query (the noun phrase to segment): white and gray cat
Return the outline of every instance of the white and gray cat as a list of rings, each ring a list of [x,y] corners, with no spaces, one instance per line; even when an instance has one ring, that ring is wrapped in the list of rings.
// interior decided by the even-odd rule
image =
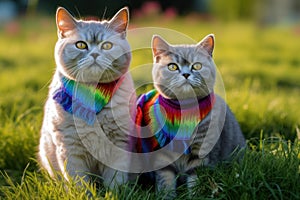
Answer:
[[[159,36],[153,36],[152,43],[152,48],[154,61],[152,73],[155,89],[141,96],[138,101],[137,118],[136,122],[139,127],[138,133],[140,137],[137,141],[137,152],[142,153],[147,153],[151,152],[157,154],[154,156],[145,156],[145,163],[152,166],[155,170],[154,174],[157,191],[164,189],[170,190],[168,197],[173,198],[176,194],[176,187],[179,180],[183,180],[190,189],[196,183],[196,169],[202,166],[214,166],[218,163],[225,160],[230,159],[233,154],[246,146],[246,142],[239,125],[233,114],[223,99],[214,93],[214,89],[216,78],[216,67],[213,60],[212,55],[214,47],[214,35],[210,34],[196,45],[171,45]]]
[[[78,177],[88,181],[92,178],[88,174],[96,174],[102,177],[105,185],[111,187],[126,182],[128,178],[126,171],[129,167],[130,161],[128,153],[120,154],[114,153],[114,148],[128,149],[128,135],[132,130],[132,120],[135,115],[134,111],[135,97],[133,81],[128,71],[131,59],[130,47],[126,37],[129,15],[127,7],[119,10],[111,20],[94,21],[76,20],[65,8],[57,8],[56,21],[58,32],[58,40],[55,47],[55,59],[57,68],[50,86],[49,94],[44,111],[44,119],[41,131],[39,150],[39,159],[42,166],[48,171],[51,176],[55,176],[56,172],[61,173],[67,180]]]

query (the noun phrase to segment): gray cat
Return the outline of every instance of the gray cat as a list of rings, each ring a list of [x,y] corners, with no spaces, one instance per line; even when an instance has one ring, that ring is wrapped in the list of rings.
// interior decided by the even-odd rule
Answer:
[[[56,21],[58,32],[58,39],[55,49],[55,59],[57,68],[50,86],[49,95],[45,107],[39,147],[39,159],[42,166],[48,171],[51,176],[55,177],[57,171],[67,180],[81,178],[89,182],[91,173],[99,175],[103,178],[104,185],[113,187],[117,184],[121,184],[127,181],[130,161],[128,154],[120,150],[128,148],[128,136],[132,131],[133,126],[132,119],[135,115],[135,93],[132,79],[128,71],[131,59],[130,47],[126,38],[126,34],[129,16],[127,7],[122,9],[110,20],[96,21],[75,20],[68,11],[63,8],[57,8]]]
[[[137,152],[141,153],[145,153],[145,158],[144,165],[151,165],[155,171],[155,177],[156,187],[158,191],[165,189],[170,190],[168,197],[172,198],[176,196],[177,179],[182,180],[187,184],[188,188],[192,188],[196,181],[196,168],[203,166],[214,166],[218,163],[230,159],[236,151],[237,152],[246,146],[246,142],[239,125],[233,114],[223,99],[214,93],[214,89],[216,76],[216,68],[212,56],[214,45],[214,37],[212,34],[207,36],[196,45],[171,45],[159,36],[153,36],[152,43],[153,56],[154,60],[152,75],[154,83],[155,89],[143,95],[138,99],[136,124],[138,125],[137,132],[139,139],[137,139]]]

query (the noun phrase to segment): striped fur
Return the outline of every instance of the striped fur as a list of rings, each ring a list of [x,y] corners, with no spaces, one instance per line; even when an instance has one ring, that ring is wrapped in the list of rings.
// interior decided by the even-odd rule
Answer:
[[[174,162],[154,172],[157,191],[166,189],[170,190],[167,198],[173,199],[176,195],[176,188],[179,182],[185,182],[190,189],[196,184],[196,169],[202,166],[213,166],[222,161],[230,159],[233,153],[246,146],[245,140],[238,123],[226,103],[220,96],[216,95],[214,104],[210,112],[203,118],[199,124],[194,126],[193,134],[191,136],[190,153],[178,156],[178,152],[170,150],[162,152],[158,152],[152,164],[155,169],[161,163],[166,163],[166,160]],[[197,99],[205,97],[214,92],[214,87],[216,75],[215,65],[212,58],[212,54],[214,46],[214,35],[209,35],[195,45],[170,45],[159,36],[154,36],[152,42],[152,46],[154,61],[152,75],[155,88],[161,96],[167,99],[182,101],[193,98]],[[138,107],[138,112],[144,109]],[[141,118],[148,118],[144,114]],[[198,64],[197,68],[192,66]],[[170,70],[170,64],[173,64]],[[198,66],[201,62],[201,67]]]
[[[47,170],[51,176],[55,177],[56,172],[60,173],[67,180],[79,177],[89,181],[91,172],[102,177],[105,185],[113,187],[117,184],[121,184],[127,181],[127,173],[122,171],[128,171],[130,162],[129,155],[115,152],[116,146],[122,149],[128,149],[128,134],[132,132],[133,125],[131,120],[134,116],[134,108],[130,105],[134,105],[135,97],[133,82],[128,70],[131,58],[130,47],[125,37],[128,21],[128,8],[121,9],[110,21],[91,21],[75,20],[64,8],[58,8],[56,17],[58,32],[58,39],[55,49],[55,59],[57,67],[50,87],[48,99],[45,104],[44,117],[41,133],[39,149],[39,158],[41,166]],[[57,92],[66,90],[70,92],[63,92],[63,98],[67,94],[73,96],[71,100],[72,107],[70,107],[70,98],[58,99]],[[122,80],[114,89],[113,93],[106,85],[117,80]],[[85,87],[88,85],[100,85],[105,87],[95,92],[95,88]],[[94,111],[92,118],[86,118],[85,109]],[[76,85],[81,88],[75,88],[68,84]],[[108,46],[102,47],[105,42]],[[110,91],[108,96],[105,91]]]

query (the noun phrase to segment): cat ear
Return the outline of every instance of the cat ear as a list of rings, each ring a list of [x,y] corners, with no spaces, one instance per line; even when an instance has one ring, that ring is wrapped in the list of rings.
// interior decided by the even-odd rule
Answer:
[[[155,57],[162,53],[162,52],[169,51],[170,46],[164,39],[157,35],[154,35],[152,38],[152,50],[154,57]]]
[[[119,33],[123,33],[126,34],[127,26],[128,28],[129,14],[129,9],[126,7],[124,7],[116,13],[114,17],[109,21],[109,27]]]
[[[210,34],[208,35],[198,43],[198,47],[199,46],[203,48],[208,52],[211,57],[213,52],[214,46],[214,35],[212,34]]]
[[[57,10],[56,15],[56,21],[58,32],[58,36],[62,38],[65,37],[65,33],[76,28],[76,21],[73,17],[65,8],[61,7],[60,6]]]

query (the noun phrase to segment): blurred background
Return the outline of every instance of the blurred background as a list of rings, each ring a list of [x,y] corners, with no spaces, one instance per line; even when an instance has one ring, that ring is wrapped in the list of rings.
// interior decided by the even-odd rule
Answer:
[[[300,2],[297,0],[245,0],[241,1],[237,0],[230,0],[226,1],[218,0],[189,0],[188,2],[184,1],[160,0],[122,0],[118,1],[96,0],[91,0],[87,1],[83,0],[70,1],[66,0],[0,0],[0,21],[3,23],[20,16],[36,14],[45,14],[52,15],[58,6],[63,6],[65,7],[76,16],[88,16],[109,17],[113,15],[116,10],[124,6],[128,6],[132,12],[134,16],[141,16],[144,12],[151,13],[156,13],[163,12],[167,15],[178,15],[185,16],[193,13],[194,14],[200,15],[205,18],[218,18],[224,20],[232,20],[251,19],[262,25],[267,25],[281,23],[296,23],[300,18]]]
[[[0,169],[23,170],[31,158],[35,158],[43,115],[43,109],[52,75],[55,69],[54,54],[54,48],[57,38],[55,20],[55,13],[58,6],[62,6],[69,10],[77,18],[89,18],[110,19],[122,6],[129,6],[131,17],[129,30],[147,27],[157,27],[183,34],[196,42],[201,40],[207,34],[214,33],[216,38],[214,58],[226,90],[226,100],[235,114],[248,141],[250,148],[255,149],[259,148],[258,139],[271,139],[278,138],[293,142],[300,137],[300,103],[300,0],[200,0],[176,1],[167,0],[153,1],[127,0],[112,1],[104,0],[50,0],[0,0],[0,153]],[[136,84],[151,79],[151,69],[152,57],[150,48],[134,50],[131,66],[133,70],[136,66],[147,65],[149,69],[149,74],[142,70],[136,72],[133,77]],[[177,35],[165,32],[163,37],[171,43],[181,43]],[[128,37],[131,46],[139,46],[141,36],[137,37],[129,32]],[[150,46],[151,34],[141,35]],[[137,92],[141,93],[147,91],[149,87],[142,87]]]

